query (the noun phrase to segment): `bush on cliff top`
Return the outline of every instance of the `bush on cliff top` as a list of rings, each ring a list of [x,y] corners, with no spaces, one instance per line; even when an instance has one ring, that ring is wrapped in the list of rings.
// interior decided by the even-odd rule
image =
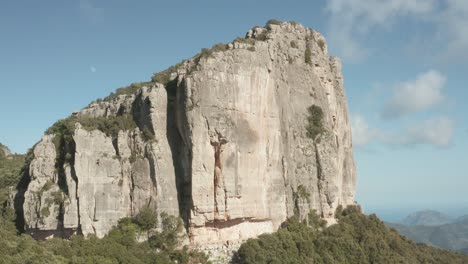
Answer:
[[[124,218],[104,238],[99,239],[94,236],[90,236],[86,239],[81,236],[74,236],[69,240],[57,238],[44,241],[37,241],[28,235],[17,235],[13,221],[0,215],[0,247],[1,263],[49,263],[53,264],[64,263],[76,264],[80,263],[125,263],[148,264],[159,263],[163,264],[170,263],[209,263],[206,256],[202,252],[192,251],[185,247],[175,247],[181,245],[181,241],[173,234],[178,231],[171,226],[164,225],[164,221],[177,222],[177,217],[162,215],[163,231],[151,233],[150,241],[163,241],[158,244],[137,241],[138,235],[141,231],[141,227],[132,218]],[[166,246],[171,242],[171,246]]]
[[[136,91],[144,86],[148,86],[150,87],[154,84],[151,82],[135,82],[137,83],[133,83],[128,86],[117,89],[115,92],[113,92],[108,96],[103,99],[105,101],[110,101],[122,95],[129,95],[135,93]]]
[[[74,132],[76,123],[80,123],[84,129],[89,131],[97,129],[108,135],[106,136],[117,137],[119,131],[124,130],[134,130],[137,126],[131,115],[125,114],[125,115],[105,117],[98,117],[76,116],[72,116],[68,118],[64,119],[58,121],[46,131],[46,134],[59,134],[65,136],[71,136]]]

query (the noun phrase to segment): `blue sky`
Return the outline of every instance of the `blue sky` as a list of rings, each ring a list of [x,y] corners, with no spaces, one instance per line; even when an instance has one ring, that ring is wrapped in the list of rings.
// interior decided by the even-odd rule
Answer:
[[[319,1],[170,1],[86,0],[47,0],[43,1],[5,0],[0,4],[0,103],[0,141],[16,152],[24,152],[39,140],[46,128],[56,121],[85,106],[94,99],[105,96],[116,89],[134,82],[149,80],[152,74],[195,54],[202,48],[243,36],[247,30],[256,25],[264,25],[268,19],[293,20],[320,31],[327,37],[330,53],[341,58],[352,122],[358,178],[356,199],[367,212],[375,212],[387,219],[393,220],[412,210],[431,208],[453,214],[468,213],[468,171],[464,168],[468,161],[468,88],[468,2],[463,0],[341,0]]]

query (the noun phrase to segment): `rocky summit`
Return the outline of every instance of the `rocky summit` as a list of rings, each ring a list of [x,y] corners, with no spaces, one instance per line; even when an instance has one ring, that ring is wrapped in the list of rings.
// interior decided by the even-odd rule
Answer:
[[[335,223],[334,213],[338,206],[354,205],[355,175],[350,125],[340,61],[328,55],[326,40],[320,33],[293,22],[270,21],[265,27],[256,27],[248,31],[245,38],[238,38],[227,44],[220,44],[153,76],[151,82],[132,84],[101,100],[96,101],[53,125],[33,148],[29,156],[29,169],[24,174],[15,196],[15,209],[26,232],[38,238],[76,234],[103,236],[124,217],[136,215],[142,207],[148,207],[183,218],[190,245],[197,248],[210,249],[228,248],[252,237],[276,231],[283,221],[295,214],[305,217],[312,209],[330,224]]]

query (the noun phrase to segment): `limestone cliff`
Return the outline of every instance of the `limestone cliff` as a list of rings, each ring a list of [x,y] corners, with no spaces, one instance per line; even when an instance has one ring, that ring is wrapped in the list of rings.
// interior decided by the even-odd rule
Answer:
[[[321,217],[333,224],[336,206],[354,204],[355,174],[349,120],[340,61],[328,55],[326,41],[320,33],[295,23],[275,23],[250,30],[245,38],[239,38],[226,45],[218,45],[155,76],[152,82],[130,86],[105,99],[95,102],[53,126],[33,149],[34,158],[30,164],[23,189],[18,191],[16,209],[24,218],[25,230],[40,238],[55,235],[66,236],[73,233],[92,234],[102,237],[122,217],[135,215],[145,204],[183,218],[192,246],[207,247],[233,244],[265,232],[275,231],[284,220],[296,213],[302,215],[314,208]],[[310,133],[311,106],[321,110],[319,133]]]

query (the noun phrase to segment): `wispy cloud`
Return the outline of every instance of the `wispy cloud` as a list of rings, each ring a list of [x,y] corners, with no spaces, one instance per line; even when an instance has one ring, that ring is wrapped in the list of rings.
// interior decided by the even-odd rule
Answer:
[[[366,45],[367,37],[374,32],[385,30],[391,31],[400,20],[421,23],[421,26],[430,26],[432,30],[416,37],[408,43],[409,50],[414,49],[417,44],[416,53],[421,52],[421,47],[434,62],[465,62],[468,58],[468,1],[464,0],[361,0],[328,0],[324,11],[329,15],[327,35],[330,41],[336,48],[339,55],[349,61],[357,61],[364,58],[371,52],[371,48]]]
[[[80,0],[79,3],[79,9],[81,17],[88,22],[93,23],[97,23],[103,20],[104,18],[104,10],[101,8],[97,7],[94,5],[92,0]]]
[[[416,77],[416,79],[400,83],[393,88],[393,95],[389,102],[386,105],[381,115],[385,119],[395,119],[410,114],[423,111],[443,102],[444,98],[442,91],[446,81],[446,77],[437,71],[431,70]]]
[[[447,61],[456,61],[468,59],[468,1],[464,0],[445,0],[446,8],[439,13],[433,20],[437,26],[437,32],[438,40],[444,49],[441,54],[438,55],[440,60]]]
[[[436,0],[414,0],[410,1],[406,0],[328,0],[325,10],[329,15],[328,28],[328,36],[330,43],[334,43],[338,49],[339,55],[348,60],[357,60],[361,59],[367,55],[368,51],[363,45],[362,40],[374,29],[379,28],[390,29],[401,16],[423,16],[430,13],[434,10],[436,4]]]
[[[375,140],[378,134],[376,131],[371,130],[367,122],[363,116],[359,114],[356,114],[351,117],[351,125],[352,133],[353,145],[356,146],[362,146],[370,144],[371,142]]]
[[[92,67],[91,65],[90,70],[92,73],[96,73],[97,71],[97,70],[93,65]]]
[[[453,119],[446,117],[435,117],[413,125],[406,128],[403,134],[386,134],[382,135],[382,141],[385,143],[394,145],[407,146],[429,144],[438,147],[446,147],[450,145],[454,135],[455,123]]]
[[[389,132],[375,128],[371,128],[362,115],[353,115],[351,121],[353,137],[353,144],[358,147],[365,146],[374,143],[382,143],[389,146],[397,146],[406,147],[420,145],[431,145],[435,147],[449,147],[453,140],[455,127],[455,121],[450,118],[442,116],[430,118],[412,125],[404,128],[397,132]]]

